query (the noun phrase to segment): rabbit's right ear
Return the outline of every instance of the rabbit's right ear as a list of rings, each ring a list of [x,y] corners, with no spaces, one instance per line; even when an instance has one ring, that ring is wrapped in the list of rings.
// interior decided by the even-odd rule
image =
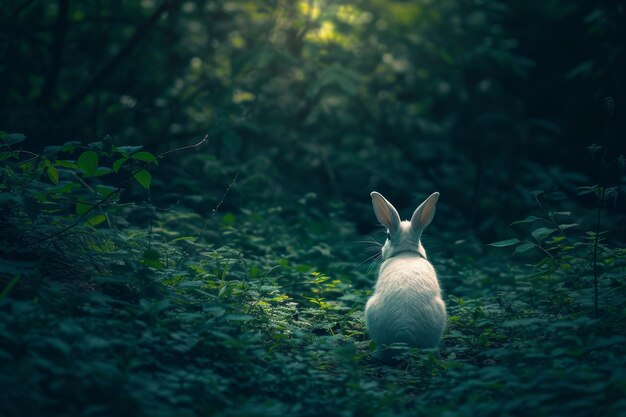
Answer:
[[[392,204],[387,201],[380,193],[374,191],[370,194],[372,199],[373,208],[378,221],[390,231],[398,229],[400,224],[400,219],[399,215],[397,211]]]
[[[428,197],[415,211],[412,216],[411,221],[411,226],[413,231],[419,236],[423,230],[425,228],[430,224],[433,219],[435,212],[436,208],[436,204],[440,195],[437,191]]]

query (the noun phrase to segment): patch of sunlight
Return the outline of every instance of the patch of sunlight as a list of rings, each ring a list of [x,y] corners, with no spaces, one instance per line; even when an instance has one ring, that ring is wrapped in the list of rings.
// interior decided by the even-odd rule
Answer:
[[[389,19],[393,22],[393,26],[398,27],[404,27],[413,25],[419,18],[423,17],[424,12],[424,8],[422,4],[416,4],[416,2],[390,2],[387,0],[376,0],[374,1],[381,10],[385,10]]]
[[[298,7],[301,13],[306,16],[310,19],[313,20],[317,19],[320,15],[321,11],[316,1],[299,1]]]
[[[337,18],[342,21],[349,24],[365,24],[370,23],[373,19],[373,15],[368,12],[364,12],[352,5],[342,5],[338,7]]]
[[[199,70],[202,66],[202,60],[198,57],[194,57],[190,60],[190,64],[191,68],[195,70]]]
[[[256,97],[255,95],[249,92],[237,89],[233,92],[232,102],[239,104],[240,103],[249,101],[253,101]]]
[[[153,0],[142,0],[141,3],[141,7],[145,9],[153,9],[155,6],[155,1]]]
[[[324,21],[317,30],[312,31],[307,34],[305,38],[310,41],[321,43],[327,43],[331,42],[339,44],[347,44],[348,42],[347,38],[335,30],[335,26],[332,22],[328,21]]]
[[[384,53],[383,56],[383,62],[397,72],[407,72],[410,68],[410,63],[407,59],[399,58],[394,57],[391,53]]]
[[[235,48],[239,49],[243,48],[246,44],[245,40],[241,34],[237,31],[234,31],[229,34],[229,40],[231,45]]]

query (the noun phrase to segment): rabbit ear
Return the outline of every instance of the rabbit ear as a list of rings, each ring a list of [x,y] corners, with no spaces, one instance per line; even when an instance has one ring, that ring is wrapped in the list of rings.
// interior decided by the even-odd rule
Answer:
[[[411,227],[413,231],[419,234],[430,224],[433,219],[436,209],[436,204],[440,194],[436,192],[431,195],[416,209],[411,218]]]
[[[372,202],[375,214],[379,222],[384,226],[391,231],[399,228],[400,222],[400,218],[397,211],[392,204],[387,201],[380,193],[376,192],[371,193]]]

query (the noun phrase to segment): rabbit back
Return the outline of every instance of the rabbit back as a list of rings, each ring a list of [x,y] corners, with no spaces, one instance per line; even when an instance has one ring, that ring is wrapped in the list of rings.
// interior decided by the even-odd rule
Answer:
[[[367,303],[365,310],[365,322],[370,336],[377,344],[379,348],[395,343],[405,343],[410,346],[422,348],[434,348],[438,346],[444,331],[446,323],[446,312],[435,270],[426,259],[412,255],[405,256],[401,255],[384,261],[381,266],[379,276],[374,293]]]

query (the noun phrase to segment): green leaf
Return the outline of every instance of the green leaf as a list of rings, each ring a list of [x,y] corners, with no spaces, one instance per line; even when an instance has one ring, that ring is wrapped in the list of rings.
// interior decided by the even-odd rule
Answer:
[[[86,176],[90,176],[94,174],[98,168],[99,160],[98,154],[94,151],[84,151],[79,157],[77,161],[78,167],[84,172]]]
[[[113,167],[114,172],[118,173],[122,166],[128,159],[127,157],[122,157],[124,158],[117,159],[117,160],[113,162],[112,169]]]
[[[105,221],[106,220],[106,216],[103,214],[97,214],[97,215],[90,217],[87,221],[88,224],[92,226],[95,226]]]
[[[42,154],[46,155],[47,156],[55,155],[62,150],[62,147],[60,146],[46,146],[43,151]]]
[[[158,165],[158,161],[156,157],[152,154],[148,152],[144,151],[140,151],[140,152],[135,153],[130,156],[133,159],[149,163],[155,163],[155,165]]]
[[[56,186],[54,186],[48,187],[48,192],[52,194],[66,194],[71,193],[74,189],[79,188],[82,186],[78,183],[74,182],[64,182]]]
[[[514,245],[520,242],[520,240],[516,238],[505,240],[504,240],[491,243],[487,244],[490,246],[497,247],[506,247]]]
[[[144,147],[142,146],[123,146],[115,148],[114,152],[120,153],[121,154],[126,157],[127,157],[131,154],[140,150]]]
[[[57,169],[53,166],[52,165],[47,168],[47,174],[51,182],[55,185],[57,185],[59,181],[59,173]]]
[[[244,314],[229,314],[225,316],[225,319],[229,321],[248,321],[254,319],[254,317],[250,315]]]
[[[135,180],[147,190],[149,189],[151,182],[151,175],[147,170],[143,169],[134,174],[133,176]]]
[[[533,243],[527,242],[520,245],[515,248],[514,254],[527,252],[527,251],[532,249],[537,246]]]
[[[71,169],[77,169],[79,168],[77,164],[73,161],[67,160],[56,160],[54,164],[59,167]]]
[[[0,161],[3,161],[9,159],[18,159],[18,153],[16,152],[0,152]]]
[[[236,218],[234,214],[230,212],[224,214],[221,221],[222,226],[228,228],[226,227],[231,227],[235,224],[235,220]]]
[[[118,191],[118,188],[110,186],[103,185],[99,185],[95,187],[96,191],[105,198],[109,197],[109,195]]]
[[[156,249],[151,248],[144,251],[142,260],[145,265],[157,269],[161,269],[166,266],[160,261],[160,254]]]
[[[529,216],[525,218],[526,219],[516,221],[510,224],[511,225],[519,224],[530,223],[534,222],[538,220],[544,220],[545,222],[545,219],[535,216]]]
[[[557,229],[543,227],[535,230],[531,233],[534,238],[538,241],[544,240],[543,239],[558,230]]]
[[[15,134],[9,134],[4,137],[4,141],[7,145],[11,146],[23,141],[26,139],[26,136],[22,134],[18,134],[14,133]]]
[[[70,142],[66,142],[62,145],[62,149],[64,152],[73,153],[76,147],[82,144],[82,142],[78,141],[68,141]]]
[[[114,172],[111,168],[105,167],[98,167],[92,176],[97,177],[103,176],[111,173]]]
[[[171,243],[180,242],[178,241],[192,242],[197,239],[196,236],[184,236],[171,240],[170,243]]]
[[[80,201],[79,200],[76,204],[75,210],[77,215],[81,216],[87,213],[92,210],[95,206],[95,204],[88,203]]]

